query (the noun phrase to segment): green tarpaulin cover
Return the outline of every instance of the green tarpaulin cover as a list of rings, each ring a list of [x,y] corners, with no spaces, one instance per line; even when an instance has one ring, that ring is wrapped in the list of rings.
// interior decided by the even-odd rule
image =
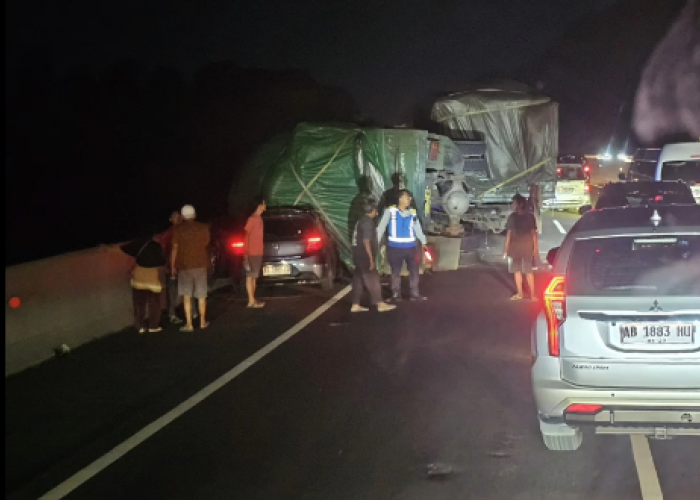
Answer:
[[[338,245],[341,260],[352,270],[351,239],[355,223],[361,215],[362,202],[370,196],[379,201],[385,191],[391,187],[392,173],[402,173],[404,187],[412,191],[417,207],[423,206],[425,189],[425,165],[428,154],[427,131],[403,129],[367,129],[349,125],[322,125],[305,123],[297,126],[293,133],[276,138],[265,145],[251,158],[232,187],[229,197],[229,210],[232,215],[241,214],[255,195],[263,194],[269,206],[311,205],[320,213]]]

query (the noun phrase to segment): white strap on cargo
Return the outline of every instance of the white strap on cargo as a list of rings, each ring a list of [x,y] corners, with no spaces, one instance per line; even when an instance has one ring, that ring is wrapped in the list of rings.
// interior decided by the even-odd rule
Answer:
[[[528,173],[532,171],[540,168],[552,160],[552,158],[548,158],[518,174],[495,186],[487,190],[475,199],[478,200],[482,199],[485,195],[498,189],[522,177]]]
[[[303,191],[300,195],[300,199],[303,193],[304,193],[308,196],[316,210],[323,216],[325,222],[331,226],[333,231],[337,237],[343,238],[343,233],[334,225],[333,221],[323,209],[307,187],[296,171],[293,164],[290,164],[290,167],[295,177],[299,183]],[[297,205],[296,201],[294,204]]]
[[[547,98],[542,98],[531,102],[515,104],[513,105],[502,106],[486,109],[457,113],[451,115],[443,118],[438,118],[436,121],[440,122],[450,120],[456,117],[462,117],[475,115],[502,111],[506,110],[523,108],[538,105],[545,104],[551,102],[551,99]]]
[[[327,163],[311,180],[306,186],[301,186],[305,187],[305,191],[309,192],[306,188],[310,188],[316,181],[335,160],[347,141],[351,136],[354,137],[357,135],[348,133],[339,146],[332,157]],[[297,205],[303,196],[303,192],[301,192],[293,204],[293,205]]]

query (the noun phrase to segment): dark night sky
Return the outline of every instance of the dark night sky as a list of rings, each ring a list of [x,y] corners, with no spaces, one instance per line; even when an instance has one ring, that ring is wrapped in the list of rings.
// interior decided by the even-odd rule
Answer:
[[[156,0],[87,1],[59,2],[51,0],[9,0],[6,5],[6,82],[11,90],[17,65],[40,52],[47,52],[56,70],[84,64],[98,67],[120,58],[135,58],[152,67],[167,65],[190,71],[212,60],[233,59],[242,65],[274,69],[290,67],[307,68],[320,83],[345,87],[356,97],[365,114],[387,123],[399,123],[419,98],[431,92],[458,89],[468,81],[496,73],[507,75],[543,56],[578,19],[594,10],[603,9],[617,0],[564,1],[560,0],[435,0],[373,1],[283,0],[237,2],[220,0],[191,2]]]

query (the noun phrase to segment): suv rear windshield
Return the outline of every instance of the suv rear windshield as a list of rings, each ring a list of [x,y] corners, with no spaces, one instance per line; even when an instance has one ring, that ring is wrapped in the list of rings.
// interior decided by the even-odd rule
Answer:
[[[314,228],[314,221],[312,217],[305,215],[292,215],[288,216],[282,215],[272,215],[268,216],[263,216],[264,226],[264,239],[267,241],[278,241],[304,239]]]
[[[629,170],[629,178],[632,180],[639,180],[643,181],[645,180],[652,181],[655,179],[656,169],[656,162],[646,162],[640,161],[634,163]]]
[[[577,165],[573,166],[559,165],[556,170],[557,174],[559,180],[585,180],[586,178],[585,174],[582,167]]]
[[[681,180],[691,185],[696,183],[700,183],[700,161],[685,161],[681,162],[664,162],[661,173],[662,180]]]
[[[663,236],[631,236],[582,240],[575,243],[568,268],[567,277],[567,293],[571,295],[647,296],[672,295],[700,296],[700,235],[681,235]]]

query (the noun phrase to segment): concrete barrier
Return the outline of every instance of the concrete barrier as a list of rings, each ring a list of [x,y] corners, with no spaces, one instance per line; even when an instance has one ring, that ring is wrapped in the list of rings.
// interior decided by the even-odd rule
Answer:
[[[12,374],[53,357],[55,347],[65,344],[72,348],[89,341],[122,329],[133,322],[133,310],[129,280],[133,259],[122,252],[118,246],[104,246],[82,251],[70,253],[6,268],[5,295],[6,299],[5,376]],[[18,297],[20,302],[17,308],[10,307],[11,297]]]

